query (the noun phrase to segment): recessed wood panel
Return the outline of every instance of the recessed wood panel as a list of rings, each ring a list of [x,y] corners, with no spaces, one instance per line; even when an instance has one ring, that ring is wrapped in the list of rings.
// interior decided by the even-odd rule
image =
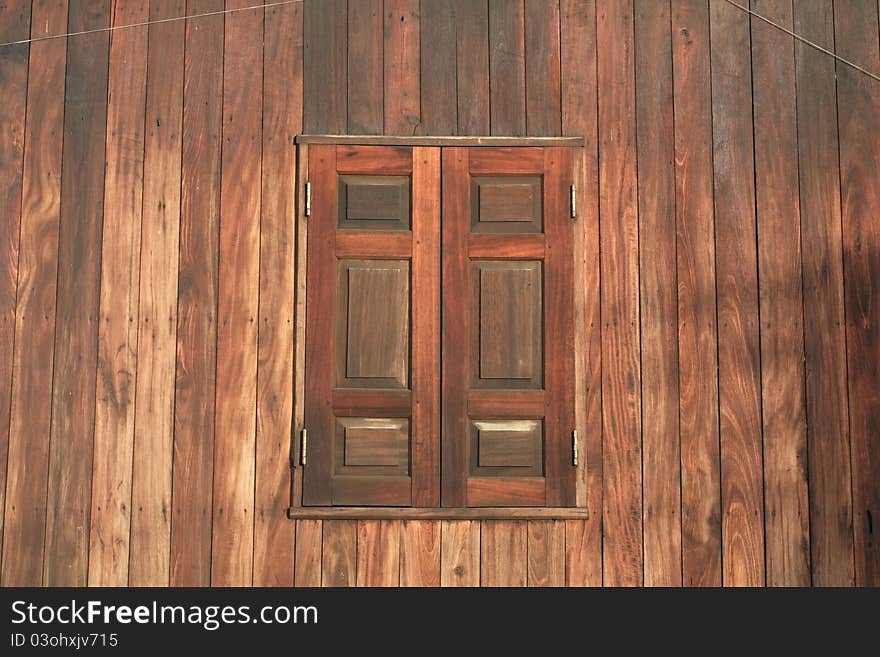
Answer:
[[[517,419],[513,420],[471,420],[471,474],[475,476],[540,476],[543,472],[543,424],[541,420],[529,419]]]
[[[409,263],[405,261],[363,260],[341,260],[338,266],[338,302],[339,306],[336,323],[336,369],[338,386],[352,388],[406,388],[408,384],[409,362]]]
[[[520,234],[539,233],[543,230],[541,177],[537,176],[525,177],[475,177],[471,179],[471,217],[473,233],[493,233]]]
[[[409,475],[410,449],[409,435],[410,431],[409,420],[405,418],[368,418],[340,417],[336,419],[335,442],[336,474],[365,476],[370,475]]]
[[[472,383],[475,387],[492,388],[540,388],[542,384],[542,280],[541,263],[536,261],[484,261],[474,263],[475,270],[476,297],[474,304],[475,321],[472,325],[475,361],[472,372]]]
[[[339,179],[338,228],[367,231],[408,231],[410,227],[410,179],[406,176],[387,176],[341,175]]]

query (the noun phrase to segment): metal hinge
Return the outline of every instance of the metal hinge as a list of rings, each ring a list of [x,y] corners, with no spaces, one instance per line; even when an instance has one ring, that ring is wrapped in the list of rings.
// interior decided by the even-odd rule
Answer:
[[[301,431],[300,465],[305,466],[307,462],[307,454],[308,440],[307,429],[303,428]]]
[[[579,463],[578,446],[578,439],[577,430],[572,430],[572,465],[577,467]]]
[[[305,183],[304,197],[305,195],[304,206],[304,216],[309,217],[311,213],[311,184],[308,180]]]
[[[576,186],[571,184],[570,189],[570,217],[573,219],[577,217],[576,194]]]

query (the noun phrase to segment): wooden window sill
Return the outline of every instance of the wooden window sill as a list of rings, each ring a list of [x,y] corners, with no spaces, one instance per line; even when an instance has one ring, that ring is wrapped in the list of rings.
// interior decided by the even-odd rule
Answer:
[[[347,519],[370,520],[393,519],[448,520],[488,520],[569,519],[586,519],[589,511],[584,507],[472,507],[464,508],[442,507],[290,507],[287,514],[290,519],[309,519],[340,520]]]

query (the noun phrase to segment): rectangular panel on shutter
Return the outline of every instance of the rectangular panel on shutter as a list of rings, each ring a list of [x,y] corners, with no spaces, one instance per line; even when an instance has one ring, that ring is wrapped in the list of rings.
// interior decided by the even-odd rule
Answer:
[[[410,177],[404,176],[339,175],[339,207],[338,228],[366,231],[408,231],[410,227]]]
[[[471,182],[472,205],[471,210],[471,233],[522,234],[543,232],[542,180],[540,176],[528,177],[472,177]]]

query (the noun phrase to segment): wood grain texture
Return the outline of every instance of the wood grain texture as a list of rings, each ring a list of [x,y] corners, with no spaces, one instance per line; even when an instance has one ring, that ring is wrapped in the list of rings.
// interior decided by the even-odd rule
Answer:
[[[489,0],[489,60],[490,92],[490,131],[492,135],[508,135],[521,136],[526,134],[526,94],[524,0]]]
[[[306,132],[343,133],[347,126],[347,19],[347,0],[309,0],[303,4],[304,36],[303,125]]]
[[[649,586],[681,586],[681,463],[679,427],[678,336],[676,256],[674,139],[670,5],[652,0],[637,0],[634,4],[635,23],[636,100],[638,136],[639,214],[639,286],[641,343],[644,501],[644,585]]]
[[[799,43],[795,47],[798,128],[798,145],[804,304],[807,434],[809,469],[811,570],[813,584],[819,586],[850,586],[854,583],[851,476],[843,277],[837,97],[835,63],[814,49]],[[834,45],[833,5],[829,0],[818,2],[795,0],[794,5],[794,31],[827,48]]]
[[[764,510],[760,359],[758,316],[758,271],[756,254],[753,126],[750,113],[740,110],[752,103],[751,67],[748,17],[724,1],[710,3],[712,75],[715,218],[718,324],[718,349],[721,449],[723,584],[733,586],[761,586],[764,582]]]
[[[804,342],[798,158],[794,47],[791,39],[769,26],[752,22],[754,86],[755,163],[760,311],[761,370],[763,414],[767,584],[773,586],[806,586],[810,584],[809,512],[807,484],[807,460],[804,361]],[[755,0],[754,9],[771,20],[790,28],[792,24],[791,3],[777,0]]]
[[[322,546],[323,520],[297,520],[296,525],[296,540],[294,580],[294,585],[298,587],[308,586],[317,587],[321,586],[322,572]]]
[[[367,520],[358,522],[356,586],[361,587],[365,586],[378,587],[397,587],[400,582],[400,520]]]
[[[480,559],[480,587],[525,587],[527,582],[528,560],[527,554],[528,546],[528,523],[524,521],[482,521],[481,526]]]
[[[181,196],[177,302],[177,330],[170,572],[170,583],[175,586],[205,586],[210,583],[214,444],[220,195],[224,21],[221,15],[192,19],[186,24],[182,131]],[[206,0],[195,5],[190,1],[187,9],[192,13],[205,13],[222,7],[220,0]]]
[[[548,3],[542,0],[525,0],[525,51],[528,55],[525,62],[526,84],[526,118],[527,134],[537,136],[558,135],[562,132],[561,113],[560,23],[559,5],[555,2]]]
[[[293,416],[295,255],[296,152],[292,142],[302,126],[302,4],[266,8],[264,20],[264,78],[262,156],[262,195],[260,233],[260,294],[259,305],[255,487],[254,586],[290,586],[294,581],[294,528],[285,516],[290,494],[292,420]]]
[[[92,488],[88,584],[99,586],[123,586],[128,583],[134,429],[138,339],[138,310],[144,177],[145,118],[147,59],[147,27],[139,27],[111,32],[104,202],[105,214],[101,261],[100,315]],[[145,22],[149,15],[149,7],[139,2],[114,3],[111,26]]]
[[[374,134],[382,132],[384,123],[383,108],[384,89],[383,74],[383,4],[381,0],[363,0],[347,4],[347,53],[348,57],[347,78],[347,128],[349,133],[358,134]]]
[[[721,519],[717,371],[717,335],[714,222],[713,215],[711,98],[710,93],[710,55],[708,6],[696,0],[674,0],[672,4],[673,66],[675,118],[676,207],[679,345],[680,422],[682,465],[682,559],[683,583],[688,586],[717,586],[721,584]]]
[[[480,586],[481,554],[481,523],[477,520],[465,521],[441,521],[440,526],[441,545],[440,550],[440,587],[473,587]]]
[[[103,215],[104,164],[107,115],[109,36],[108,32],[94,32],[69,39],[65,93],[63,168],[59,243],[54,375],[52,389],[52,423],[50,445],[47,518],[43,583],[50,586],[83,585],[87,582],[88,536],[93,451],[100,273],[100,255]],[[106,28],[110,22],[109,1],[75,3],[71,8],[67,28],[72,32]]]
[[[384,5],[384,134],[412,135],[419,125],[421,111],[420,86],[420,16],[418,0],[388,0]]]
[[[633,3],[602,0],[597,5],[599,161],[599,205],[606,219],[601,226],[601,277],[604,282],[601,302],[602,332],[602,360],[603,508],[603,582],[608,585],[640,585],[643,572],[641,446],[638,278],[638,201],[636,193],[636,149]]]
[[[430,84],[420,84],[421,106],[421,121],[416,132],[421,135],[458,135],[455,57],[451,56],[456,50],[456,30],[453,3],[448,0],[420,0],[420,80],[430,81]]]
[[[842,230],[852,478],[855,580],[859,586],[880,586],[880,471],[880,370],[876,365],[880,360],[880,311],[878,285],[880,277],[880,228],[876,219],[880,214],[880,130],[876,118],[880,112],[880,90],[876,82],[839,63],[836,67],[838,94]],[[838,54],[878,75],[880,71],[880,39],[878,35],[878,6],[869,0],[846,3],[846,10],[841,11],[835,6],[834,24],[835,42]]]
[[[261,151],[263,10],[246,10],[226,18],[223,96],[223,125],[217,363],[216,427],[214,463],[214,506],[212,540],[211,584],[219,585],[251,585],[253,572],[254,501],[258,299],[259,293],[259,235],[261,204],[260,163]]]
[[[565,585],[565,565],[566,561],[565,538],[565,521],[557,520],[539,521],[533,520],[527,522],[527,583],[529,587],[560,587]]]
[[[358,533],[358,521],[323,522],[321,583],[322,587],[347,587],[356,585],[356,564]]]
[[[564,135],[583,135],[585,142],[579,177],[576,183],[582,191],[578,200],[583,231],[583,248],[575,257],[583,262],[583,273],[576,285],[583,285],[583,292],[576,297],[576,307],[583,302],[584,342],[578,357],[582,359],[580,381],[583,388],[578,424],[583,436],[583,451],[585,463],[579,474],[578,502],[591,510],[590,519],[579,523],[572,521],[566,523],[567,580],[570,584],[598,586],[602,584],[602,537],[603,479],[602,468],[601,355],[602,351],[600,313],[599,248],[599,159],[598,134],[596,8],[594,0],[563,0],[560,4],[562,86],[562,127]]]
[[[134,464],[132,476],[131,561],[128,583],[137,586],[164,586],[170,582],[170,549],[172,477],[177,320],[177,292],[181,170],[181,135],[185,25],[177,21],[150,26],[144,165],[143,216],[142,220],[138,325],[138,358],[135,413]],[[154,2],[150,6],[150,17],[154,20],[183,15],[186,4],[179,0]]]
[[[490,133],[489,126],[490,119],[489,106],[489,57],[488,4],[469,0],[449,0],[453,3],[455,23],[456,45],[455,53],[456,69],[457,134],[468,135],[486,135]],[[436,52],[432,56],[443,56],[445,54]]]
[[[440,558],[441,536],[441,522],[426,520],[402,520],[400,531],[400,587],[440,587]]]

